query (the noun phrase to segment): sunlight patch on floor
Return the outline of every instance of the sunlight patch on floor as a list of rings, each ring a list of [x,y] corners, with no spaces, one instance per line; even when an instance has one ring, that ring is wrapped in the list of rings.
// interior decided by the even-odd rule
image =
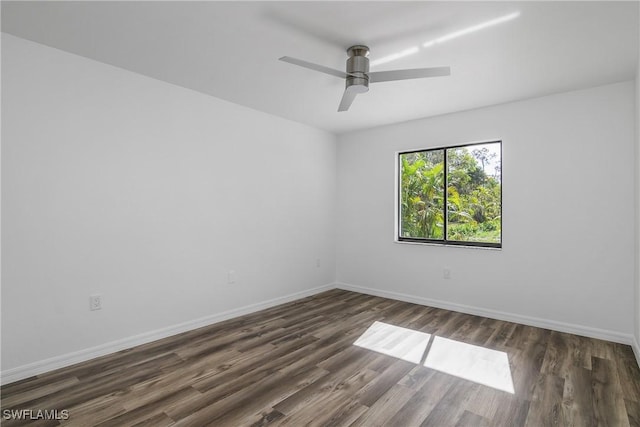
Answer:
[[[513,394],[514,390],[508,356],[505,352],[494,350],[449,339],[435,336],[424,364],[425,367],[430,368]]]
[[[355,341],[354,345],[416,364],[422,364],[426,367],[467,380],[513,394],[514,390],[513,382],[507,353],[437,336],[414,330],[391,325],[383,322],[376,321]]]
[[[429,334],[376,321],[358,338],[354,345],[417,364],[420,364],[429,341],[432,335]]]

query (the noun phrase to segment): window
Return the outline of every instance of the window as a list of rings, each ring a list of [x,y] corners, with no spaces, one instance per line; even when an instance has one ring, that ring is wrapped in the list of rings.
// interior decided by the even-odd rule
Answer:
[[[502,236],[502,184],[501,173],[502,161],[500,141],[398,153],[398,241],[436,243],[456,245],[490,247],[501,248]]]

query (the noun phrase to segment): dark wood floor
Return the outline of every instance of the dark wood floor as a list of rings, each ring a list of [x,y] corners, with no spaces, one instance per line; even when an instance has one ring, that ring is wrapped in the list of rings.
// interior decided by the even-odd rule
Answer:
[[[640,371],[629,346],[334,289],[315,296],[203,328],[8,385],[2,387],[1,409],[68,410],[69,419],[60,424],[78,426],[171,426],[311,425],[334,426],[493,426],[617,426],[640,425]],[[462,343],[443,362],[465,358],[465,349],[484,351],[468,368],[491,367],[491,357],[506,355],[514,393],[423,366],[437,345],[434,336],[439,343]],[[429,347],[419,360],[411,362],[353,345],[375,321],[430,334]],[[401,349],[403,340],[388,335],[383,351]],[[3,420],[2,426],[24,425],[24,422]],[[57,425],[58,421],[40,421],[32,425]]]

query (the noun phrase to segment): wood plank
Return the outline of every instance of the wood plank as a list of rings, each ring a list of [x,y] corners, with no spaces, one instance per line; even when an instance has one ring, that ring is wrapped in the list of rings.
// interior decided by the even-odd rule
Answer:
[[[562,406],[564,386],[564,379],[552,375],[542,374],[538,379],[534,392],[525,425],[533,427],[546,426],[558,426],[562,425]]]
[[[492,422],[488,419],[472,412],[467,410],[465,410],[462,415],[458,421],[455,425],[457,427],[490,427]]]
[[[299,396],[294,394],[274,407],[288,415],[279,425],[324,425],[324,423],[335,423],[339,413],[354,419],[367,409],[355,400],[350,398],[351,393],[358,391],[377,376],[377,372],[366,368],[361,369],[345,379],[345,375],[353,370],[348,367],[341,373],[333,373],[323,378],[304,390]]]
[[[431,375],[429,375],[423,385],[417,389],[416,393],[402,406],[394,416],[393,420],[397,425],[412,426],[421,425],[449,391],[449,389],[455,385],[457,380],[453,377],[436,371],[432,371]]]
[[[375,378],[354,394],[354,398],[363,405],[370,407],[395,385],[413,369],[415,364],[401,360],[397,360],[383,371],[378,373]]]
[[[485,386],[479,387],[475,396],[467,402],[465,409],[470,412],[490,420],[494,419],[499,407],[503,405],[505,400],[509,399],[511,395],[510,393]]]
[[[592,357],[592,369],[593,409],[596,423],[599,425],[624,427],[629,425],[629,418],[626,412],[621,385],[618,378],[617,371],[614,360],[604,359],[597,357]]]
[[[626,400],[625,398],[625,404],[626,410],[628,417],[630,427],[640,427],[640,403],[634,401]]]
[[[422,423],[421,426],[436,426],[455,425],[462,417],[469,400],[473,399],[481,385],[472,382],[456,378],[451,386]]]
[[[517,427],[524,426],[530,409],[530,400],[521,399],[516,396],[511,396],[502,400],[500,405],[497,409],[493,419],[493,425],[497,427]]]
[[[416,392],[416,391],[401,385],[396,384],[379,398],[375,402],[371,407],[354,422],[350,425],[354,427],[379,426],[391,425],[396,423],[394,416],[402,407]]]
[[[253,423],[249,424],[252,427],[260,427],[270,425],[276,421],[284,417],[284,414],[271,408],[269,411],[262,412]]]
[[[625,399],[640,403],[640,381],[637,380],[640,378],[640,369],[636,361],[634,353],[630,346],[620,344],[616,344],[616,360],[617,371],[623,395]]]
[[[562,413],[563,425],[578,426],[587,426],[594,425],[595,418],[593,410],[591,390],[592,383],[591,371],[580,367],[572,366],[566,372],[563,393]]]
[[[162,415],[166,415],[164,411],[166,407],[201,397],[200,393],[190,387],[186,387],[170,392],[157,394],[155,399],[143,405],[134,404],[124,413],[99,423],[93,423],[98,427],[116,427],[126,425],[132,425],[142,423],[148,423],[152,420]]]

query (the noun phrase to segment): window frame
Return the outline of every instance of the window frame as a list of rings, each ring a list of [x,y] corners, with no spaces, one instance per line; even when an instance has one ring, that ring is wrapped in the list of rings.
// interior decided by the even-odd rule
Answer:
[[[453,145],[419,149],[415,149],[396,152],[396,179],[395,212],[396,216],[395,233],[395,242],[400,243],[425,244],[430,245],[501,249],[503,240],[503,197],[502,162],[503,152],[501,139],[491,140]],[[496,243],[490,242],[482,242],[447,240],[448,211],[447,207],[449,166],[447,160],[447,150],[453,149],[466,148],[481,145],[491,144],[498,143],[500,148],[500,165],[501,169],[500,174],[500,242]],[[405,237],[401,236],[402,228],[402,205],[401,201],[402,193],[402,155],[424,152],[431,152],[433,151],[443,151],[444,172],[444,198],[443,202],[444,210],[443,239],[437,239],[410,237]]]

